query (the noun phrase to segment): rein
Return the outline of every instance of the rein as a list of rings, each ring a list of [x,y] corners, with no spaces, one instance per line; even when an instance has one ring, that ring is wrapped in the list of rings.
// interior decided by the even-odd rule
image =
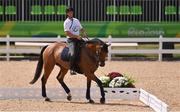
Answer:
[[[96,55],[98,63],[99,66],[100,62],[100,55],[101,49],[100,49],[96,51]]]

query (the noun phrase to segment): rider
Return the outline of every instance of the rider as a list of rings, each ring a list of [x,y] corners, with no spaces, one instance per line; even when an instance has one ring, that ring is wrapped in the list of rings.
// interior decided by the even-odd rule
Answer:
[[[82,37],[85,37],[87,36],[85,31],[81,25],[80,21],[76,18],[73,17],[74,13],[74,12],[73,8],[67,8],[66,11],[67,18],[64,22],[64,30],[67,37],[67,41],[69,45],[70,51],[70,56],[71,54],[70,61],[70,71],[71,75],[75,75],[76,73],[74,71],[75,60],[76,46],[77,42],[81,42],[79,41],[83,38]],[[81,38],[80,34],[80,32],[82,36]]]

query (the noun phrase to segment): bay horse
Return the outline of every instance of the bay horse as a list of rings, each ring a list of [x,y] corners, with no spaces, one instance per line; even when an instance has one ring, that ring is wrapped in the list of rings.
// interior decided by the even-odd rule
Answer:
[[[62,42],[56,42],[42,48],[39,58],[34,77],[30,84],[34,84],[39,78],[41,74],[43,67],[44,69],[44,73],[41,79],[42,85],[42,95],[45,99],[45,101],[50,101],[46,94],[46,83],[50,74],[53,69],[55,65],[59,66],[60,68],[59,74],[57,75],[57,79],[64,89],[67,94],[67,100],[71,101],[72,98],[70,90],[64,82],[63,80],[70,67],[70,63],[61,59],[61,55],[64,48],[67,47],[67,44]],[[81,48],[80,57],[78,64],[77,64],[83,73],[87,78],[87,83],[86,98],[90,104],[95,102],[91,99],[90,92],[91,82],[92,80],[95,81],[100,88],[101,95],[100,102],[101,104],[105,103],[105,95],[103,87],[101,81],[96,77],[94,73],[100,65],[101,67],[105,66],[105,62],[108,52],[108,45],[99,39],[93,39],[83,43]]]

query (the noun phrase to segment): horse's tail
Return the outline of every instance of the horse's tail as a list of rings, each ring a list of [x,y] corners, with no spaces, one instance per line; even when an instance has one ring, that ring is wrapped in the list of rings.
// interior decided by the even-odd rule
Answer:
[[[44,46],[41,51],[38,62],[36,69],[36,71],[33,79],[30,83],[30,84],[34,84],[39,78],[41,74],[43,66],[43,54],[44,50],[49,46],[47,45],[48,46]]]

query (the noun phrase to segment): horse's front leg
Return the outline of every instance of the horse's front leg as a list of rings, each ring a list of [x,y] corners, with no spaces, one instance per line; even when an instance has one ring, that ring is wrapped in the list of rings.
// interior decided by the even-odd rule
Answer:
[[[88,76],[87,78],[87,85],[86,98],[89,102],[90,103],[94,103],[94,102],[91,98],[90,93],[91,81],[91,80]]]
[[[90,79],[96,82],[100,88],[100,90],[102,98],[101,97],[100,101],[103,105],[105,102],[105,94],[104,89],[102,85],[102,83],[94,74],[90,74],[92,75],[89,75]],[[87,77],[88,77],[88,76],[87,75]]]
[[[105,94],[104,89],[102,85],[102,83],[96,76],[96,80],[95,78],[96,82],[100,88],[102,99],[101,97],[100,101],[103,105],[105,102]]]

